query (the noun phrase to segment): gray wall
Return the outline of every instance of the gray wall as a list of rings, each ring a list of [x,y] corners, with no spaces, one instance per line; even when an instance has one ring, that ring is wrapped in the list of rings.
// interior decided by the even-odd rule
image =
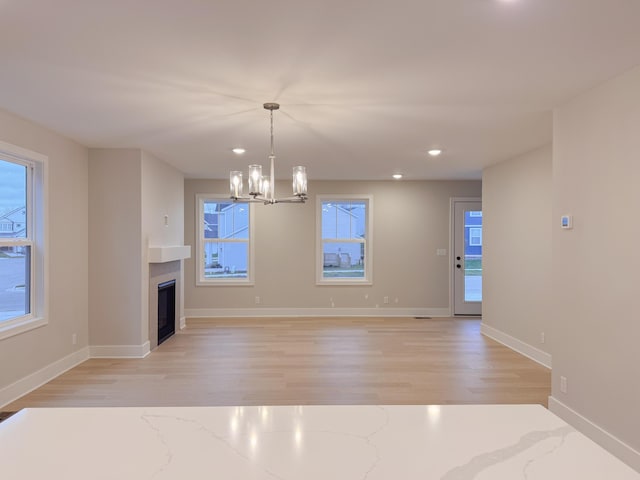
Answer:
[[[146,260],[141,263],[142,301],[142,339],[150,339],[151,335],[149,331],[149,287],[150,270],[146,257],[149,246],[173,246],[184,245],[184,177],[182,173],[165,162],[146,152],[142,151],[142,184],[141,197],[142,219],[142,258]],[[178,319],[184,316],[184,296],[182,278],[183,271],[181,262],[173,267],[178,269],[177,295]],[[168,215],[168,225],[165,225],[165,215]],[[155,320],[157,322],[157,303],[156,305]],[[158,299],[156,290],[154,298]]]
[[[640,322],[637,305],[640,265],[638,209],[640,205],[640,157],[640,66],[584,94],[556,110],[554,130],[553,198],[553,374],[552,397],[640,452],[640,373]],[[562,214],[573,214],[573,230],[563,230],[558,226]],[[560,376],[567,377],[567,394],[560,391]]]
[[[141,193],[142,219],[142,228],[145,246],[170,246],[183,245],[184,235],[184,177],[180,171],[154,156],[142,150],[142,189]],[[169,217],[168,225],[164,225],[164,215]]]
[[[551,321],[551,274],[552,170],[552,149],[550,146],[493,166],[483,170],[483,326],[489,326],[547,354],[551,353],[546,339],[550,333]],[[545,332],[545,344],[540,335]]]
[[[185,242],[193,247],[192,259],[185,262],[185,299],[187,316],[212,315],[268,314],[270,309],[291,309],[291,313],[364,313],[392,311],[408,314],[430,312],[447,314],[449,307],[449,287],[450,265],[447,257],[435,256],[438,248],[449,249],[450,223],[450,197],[478,197],[481,193],[481,181],[405,181],[363,182],[318,181],[309,183],[310,201],[303,205],[256,206],[255,230],[256,258],[255,286],[196,286],[195,257],[195,195],[199,193],[228,193],[228,181],[186,180],[185,185]],[[372,194],[374,206],[374,239],[373,286],[317,286],[315,282],[316,216],[315,194],[344,194],[349,193]],[[277,187],[279,192],[290,192],[290,182],[281,182]],[[383,305],[383,296],[390,296],[390,304]],[[254,299],[258,295],[263,303],[256,305]],[[331,298],[336,306],[330,311]]]
[[[0,341],[0,391],[14,382],[88,346],[88,206],[88,152],[86,148],[30,122],[0,110],[0,140],[48,156],[49,182],[49,245],[48,258],[49,276],[48,280],[49,312],[47,325]],[[72,345],[71,338],[74,333],[78,336],[77,345]]]
[[[184,226],[183,211],[183,174],[159,159],[138,149],[91,149],[90,154],[90,345],[95,346],[139,346],[149,340],[149,267],[147,261],[147,246],[182,245]],[[169,226],[164,225],[164,215],[169,215]]]
[[[141,151],[136,149],[90,149],[89,215],[89,236],[90,240],[89,261],[89,302],[90,308],[89,325],[91,345],[140,345],[144,342],[141,328],[142,306],[141,302],[142,292],[141,267],[142,263],[141,234],[142,217],[141,210]]]

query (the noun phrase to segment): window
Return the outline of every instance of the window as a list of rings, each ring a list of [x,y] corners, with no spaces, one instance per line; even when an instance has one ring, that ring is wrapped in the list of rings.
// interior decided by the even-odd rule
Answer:
[[[46,157],[0,141],[0,339],[46,324],[45,308],[44,275],[45,244],[44,199],[45,192],[44,171]]]
[[[228,199],[209,195],[197,195],[198,205],[197,225],[198,225],[197,241],[198,275],[197,281],[198,285],[225,284],[242,284],[251,285],[253,280],[252,264],[253,254],[251,204],[235,203]]]
[[[472,228],[469,228],[469,246],[482,246],[482,229],[483,228],[479,227]]]
[[[372,228],[371,216],[372,206],[372,196],[331,196],[319,195],[317,199],[317,233],[318,237],[317,246],[317,284],[370,284],[372,280],[372,238],[371,234]]]

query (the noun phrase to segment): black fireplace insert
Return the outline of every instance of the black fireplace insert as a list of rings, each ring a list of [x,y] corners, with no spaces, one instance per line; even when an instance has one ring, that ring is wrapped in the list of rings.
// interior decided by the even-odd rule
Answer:
[[[176,280],[171,280],[158,285],[158,345],[159,345],[175,333],[175,318],[176,296]]]

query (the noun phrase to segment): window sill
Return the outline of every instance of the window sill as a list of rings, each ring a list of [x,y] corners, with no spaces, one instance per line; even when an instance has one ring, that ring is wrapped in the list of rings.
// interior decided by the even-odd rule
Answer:
[[[317,280],[316,283],[317,286],[329,286],[352,285],[361,285],[367,286],[373,285],[373,281],[366,279],[361,280],[349,279],[340,280],[338,279],[332,279],[330,280]]]
[[[48,323],[46,319],[42,317],[33,318],[31,317],[20,317],[15,319],[0,322],[0,340],[24,333],[31,330],[44,326]]]
[[[196,286],[204,286],[208,287],[223,286],[236,286],[240,287],[245,286],[254,286],[255,282],[251,280],[236,281],[230,280],[219,280],[203,281],[201,280],[196,282]]]

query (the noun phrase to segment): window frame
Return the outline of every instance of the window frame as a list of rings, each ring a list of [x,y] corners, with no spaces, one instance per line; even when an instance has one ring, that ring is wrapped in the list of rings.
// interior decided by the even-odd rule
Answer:
[[[4,142],[0,141],[0,160],[21,165],[27,167],[26,218],[26,238],[10,238],[0,239],[0,246],[28,246],[30,250],[29,261],[29,295],[30,313],[5,320],[0,320],[0,340],[14,336],[48,324],[48,201],[48,157],[44,155]]]
[[[204,275],[204,264],[201,260],[204,254],[204,247],[206,243],[204,236],[204,203],[209,200],[232,203],[234,202],[227,196],[218,194],[196,194],[196,220],[195,224],[196,244],[196,254],[195,258],[196,264],[196,286],[252,286],[255,284],[254,279],[255,237],[254,218],[255,216],[254,205],[250,203],[244,204],[248,209],[249,222],[248,223],[248,239],[217,239],[216,242],[231,243],[247,243],[247,278],[206,278]]]
[[[316,285],[373,285],[373,279],[373,195],[369,194],[321,194],[316,196]],[[364,278],[325,278],[323,266],[324,262],[324,245],[325,239],[322,238],[322,205],[327,202],[362,202],[366,203],[365,235],[364,239],[360,240],[350,239],[332,239],[332,242],[339,243],[359,243],[364,245],[365,256],[364,267]]]

